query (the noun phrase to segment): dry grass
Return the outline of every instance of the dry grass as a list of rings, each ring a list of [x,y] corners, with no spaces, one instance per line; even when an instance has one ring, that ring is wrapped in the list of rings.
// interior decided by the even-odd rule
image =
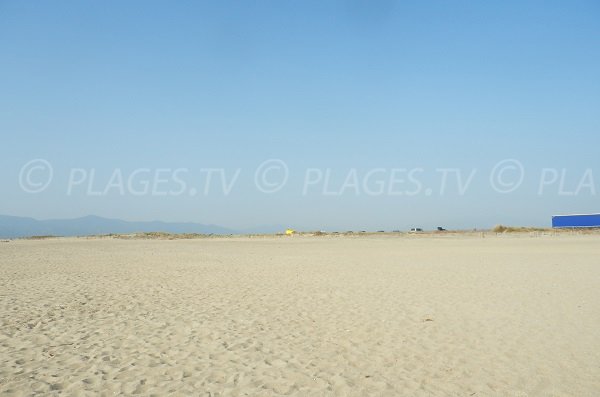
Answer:
[[[508,233],[531,232],[544,232],[553,231],[553,229],[549,228],[527,227],[518,227],[499,225],[495,225],[491,230],[492,232],[499,233]]]

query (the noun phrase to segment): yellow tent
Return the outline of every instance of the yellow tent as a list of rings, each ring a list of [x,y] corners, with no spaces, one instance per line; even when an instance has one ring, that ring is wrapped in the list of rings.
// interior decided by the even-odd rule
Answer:
[[[294,234],[295,232],[295,230],[291,229],[287,229],[285,232],[286,235],[290,236]]]

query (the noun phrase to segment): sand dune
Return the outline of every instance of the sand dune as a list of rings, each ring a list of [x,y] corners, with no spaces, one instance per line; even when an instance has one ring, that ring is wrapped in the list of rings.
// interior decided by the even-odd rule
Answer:
[[[0,244],[0,395],[112,395],[116,393],[145,395],[260,396],[597,396],[600,392],[600,247],[598,236],[566,236],[501,236],[305,237],[237,238],[180,240],[56,239],[33,241],[21,240]]]

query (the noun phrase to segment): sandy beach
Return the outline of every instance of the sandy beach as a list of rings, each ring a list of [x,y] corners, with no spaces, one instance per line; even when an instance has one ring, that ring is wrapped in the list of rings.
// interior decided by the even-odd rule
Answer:
[[[39,240],[16,240],[0,243],[0,395],[128,395],[275,396],[597,396],[600,392],[600,247],[598,235],[521,235],[409,236],[240,237],[181,240],[153,240],[105,238],[74,238]]]

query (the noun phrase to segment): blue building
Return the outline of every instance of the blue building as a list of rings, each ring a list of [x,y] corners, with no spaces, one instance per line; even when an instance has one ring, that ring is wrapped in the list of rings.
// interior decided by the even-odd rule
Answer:
[[[573,214],[571,215],[560,215],[552,216],[552,228],[591,228],[596,227],[600,228],[600,214]]]

